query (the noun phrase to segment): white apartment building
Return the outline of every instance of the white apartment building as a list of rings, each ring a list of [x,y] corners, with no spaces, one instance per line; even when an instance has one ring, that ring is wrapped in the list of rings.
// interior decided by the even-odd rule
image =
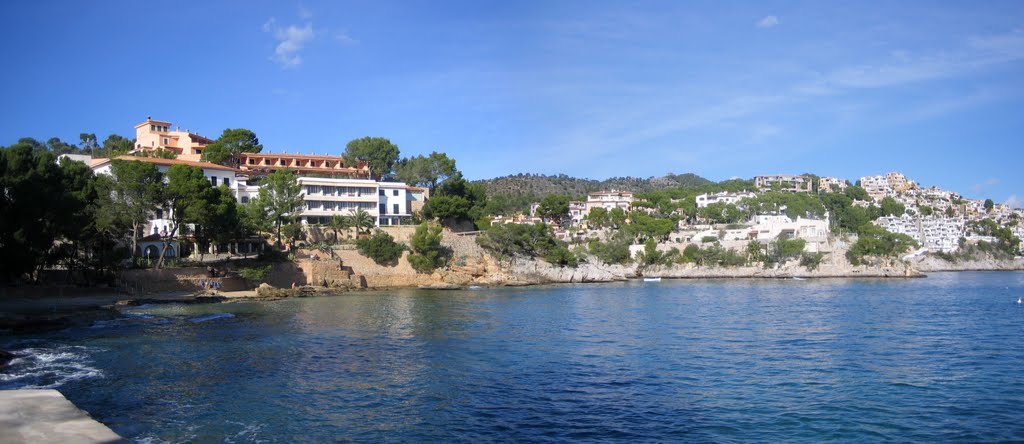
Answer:
[[[775,187],[780,191],[787,192],[811,192],[811,184],[807,177],[795,175],[765,175],[755,177],[755,185],[759,191],[764,192],[772,191]]]
[[[379,198],[378,203],[378,225],[384,226],[391,225],[400,225],[407,224],[412,215],[410,206],[411,202],[411,196],[409,192],[409,186],[404,183],[396,182],[379,182],[378,194]]]
[[[730,192],[722,192],[710,194],[707,193],[696,196],[695,200],[697,208],[704,208],[711,204],[718,203],[735,204],[743,199],[749,199],[756,198],[757,194],[750,192],[728,193]]]
[[[917,188],[917,184],[913,181],[906,178],[902,173],[895,172],[891,172],[884,175],[876,176],[866,176],[860,178],[860,185],[875,201],[879,201],[888,196],[893,198],[898,193],[903,192]]]
[[[615,208],[619,208],[628,211],[634,199],[632,192],[611,190],[611,191],[594,192],[589,194],[586,204],[586,210],[588,214],[592,210],[599,207],[610,211]]]
[[[301,222],[305,224],[328,224],[334,216],[350,215],[361,209],[365,211],[375,220],[379,220],[379,190],[378,183],[371,180],[309,177],[299,177],[298,181],[302,189],[302,195],[305,205],[300,217]]]
[[[818,188],[819,192],[831,192],[833,191],[840,192],[844,191],[847,187],[847,181],[843,179],[831,177],[820,177],[818,181]]]
[[[937,217],[914,217],[907,215],[896,217],[884,217],[877,219],[874,223],[890,232],[907,235],[932,252],[953,252],[959,249],[959,241],[965,234],[965,222],[963,218]]]

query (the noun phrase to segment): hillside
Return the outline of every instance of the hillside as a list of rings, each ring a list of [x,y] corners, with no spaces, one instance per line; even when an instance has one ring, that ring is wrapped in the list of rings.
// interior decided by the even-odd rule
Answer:
[[[679,174],[681,175],[669,174],[663,177],[640,178],[628,177],[617,177],[604,180],[584,179],[561,175],[547,175],[521,174],[476,181],[485,186],[489,197],[501,199],[512,207],[528,206],[529,202],[538,201],[545,196],[550,194],[567,195],[574,199],[584,199],[589,192],[614,189],[623,191],[642,192],[671,188],[691,187],[714,183],[709,180],[691,173]]]

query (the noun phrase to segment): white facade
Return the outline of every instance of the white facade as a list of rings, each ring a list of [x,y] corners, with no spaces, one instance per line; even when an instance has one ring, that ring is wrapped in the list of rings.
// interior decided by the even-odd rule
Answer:
[[[965,234],[965,223],[963,218],[935,217],[914,218],[908,215],[897,217],[884,217],[877,219],[875,223],[890,232],[909,236],[924,247],[933,252],[953,252],[959,249],[959,241]]]
[[[711,204],[718,203],[735,204],[743,199],[750,199],[758,197],[754,192],[743,192],[737,193],[721,192],[710,194],[707,193],[696,196],[696,204],[697,208],[704,208]]]
[[[828,177],[819,177],[818,188],[819,192],[832,192],[834,186],[836,191],[841,192],[847,188],[846,180],[838,178]]]
[[[766,192],[770,191],[777,186],[779,191],[788,192],[811,192],[811,185],[807,177],[794,175],[765,175],[755,177],[755,185],[759,191]]]
[[[599,207],[610,211],[615,208],[619,208],[625,210],[629,210],[630,206],[634,199],[632,192],[618,191],[613,190],[611,191],[597,192],[589,194],[586,204],[587,213],[594,209]]]
[[[301,223],[310,224],[327,224],[333,216],[353,215],[359,208],[365,211],[376,221],[378,217],[378,183],[371,180],[358,179],[305,177],[299,177],[298,182],[302,188],[302,194],[305,206],[300,216]]]
[[[395,182],[378,182],[378,197],[378,225],[401,225],[407,223],[411,215],[409,187],[405,183]]]

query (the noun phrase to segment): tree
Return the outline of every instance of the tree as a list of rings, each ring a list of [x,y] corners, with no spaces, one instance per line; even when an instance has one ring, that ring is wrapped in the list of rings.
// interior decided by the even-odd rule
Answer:
[[[552,194],[547,196],[541,201],[537,210],[538,215],[544,219],[553,223],[560,225],[567,219],[569,210],[569,197],[562,195],[556,195]]]
[[[423,209],[423,215],[427,218],[435,218],[441,221],[442,225],[451,226],[459,222],[465,221],[476,222],[484,216],[484,209],[487,204],[486,190],[482,184],[472,184],[465,180],[460,173],[456,172],[456,174],[438,186],[436,195],[429,199]]]
[[[166,201],[163,207],[170,212],[171,225],[167,236],[163,236],[163,244],[156,268],[162,268],[167,249],[176,236],[180,227],[186,224],[197,224],[202,221],[211,210],[213,198],[220,198],[207,191],[212,187],[209,181],[205,176],[202,169],[194,166],[184,165],[171,165],[166,174],[168,180],[164,195]]]
[[[134,147],[134,140],[125,138],[116,134],[110,134],[104,141],[102,146],[103,152],[106,157],[114,157],[126,154]]]
[[[91,133],[80,133],[80,141],[79,146],[81,152],[91,154],[95,154],[95,150],[99,147],[96,135]]]
[[[592,208],[585,218],[591,228],[596,228],[598,229],[606,227],[610,225],[610,219],[608,211],[602,207]]]
[[[377,230],[372,237],[357,240],[356,244],[361,254],[374,260],[374,262],[381,265],[393,263],[400,257],[405,248],[404,246],[395,242],[392,236],[381,230]]]
[[[163,196],[165,186],[163,182],[163,176],[158,170],[155,164],[147,162],[120,160],[116,159],[111,162],[111,169],[113,177],[112,198],[114,205],[114,210],[120,220],[130,228],[131,244],[131,253],[133,257],[137,254],[137,239],[143,236],[140,230],[149,218],[150,214],[156,211],[164,201]]]
[[[900,203],[891,197],[885,197],[881,202],[881,214],[884,216],[901,216],[905,213],[906,209],[904,205]]]
[[[243,128],[236,129],[225,129],[217,140],[207,146],[203,151],[202,156],[203,160],[210,162],[234,167],[238,167],[241,153],[259,153],[263,147],[260,143],[254,132]]]
[[[450,159],[445,153],[431,152],[429,156],[420,155],[415,157],[401,159],[394,167],[396,177],[403,182],[415,186],[428,187],[431,193],[435,191],[438,185],[449,177],[455,176],[458,171],[454,159]]]
[[[348,230],[352,225],[351,218],[346,216],[336,215],[330,219],[329,226],[334,232],[335,242],[337,243],[340,239],[339,233]]]
[[[361,233],[367,233],[376,226],[372,216],[362,208],[358,208],[349,218],[350,224],[356,231],[357,235]]]
[[[65,154],[73,154],[78,152],[78,148],[74,145],[66,143],[62,141],[58,137],[54,137],[47,140],[46,144],[46,148],[55,156]]]
[[[289,169],[281,169],[268,174],[264,179],[264,183],[256,200],[259,207],[263,209],[263,214],[269,219],[276,229],[278,248],[282,247],[281,236],[281,226],[294,221],[305,204],[301,194],[301,186],[298,182],[296,175]]]
[[[418,273],[429,273],[444,264],[445,258],[442,252],[441,242],[442,236],[442,227],[436,224],[424,223],[418,226],[415,232],[410,239],[410,243],[412,251],[408,258],[409,262]]]
[[[358,159],[366,162],[369,167],[371,178],[378,180],[391,173],[392,169],[399,157],[399,148],[393,144],[388,139],[380,137],[364,137],[348,142],[343,156],[347,159]]]
[[[986,211],[986,212],[991,213],[994,208],[994,203],[992,199],[986,199],[984,202],[984,207]]]

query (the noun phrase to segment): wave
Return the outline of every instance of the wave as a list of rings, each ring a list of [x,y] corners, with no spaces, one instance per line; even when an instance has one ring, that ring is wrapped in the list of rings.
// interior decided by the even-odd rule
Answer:
[[[235,316],[230,313],[214,313],[195,317],[189,319],[190,322],[194,323],[198,323],[210,321],[218,319],[229,318],[234,318]]]
[[[51,348],[27,348],[10,352],[16,356],[0,374],[0,388],[9,389],[53,389],[72,381],[103,377],[103,372],[93,366],[89,355],[97,351],[97,349],[80,346],[58,345]]]

